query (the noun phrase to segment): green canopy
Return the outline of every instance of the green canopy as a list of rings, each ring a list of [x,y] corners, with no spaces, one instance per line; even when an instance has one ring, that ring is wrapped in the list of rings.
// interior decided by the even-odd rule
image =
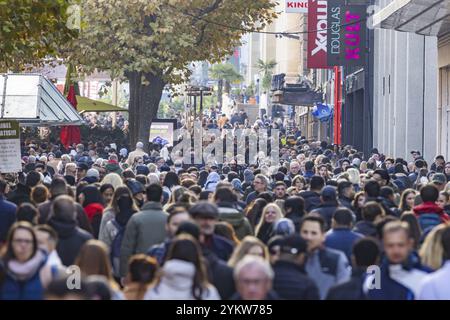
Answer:
[[[76,96],[77,102],[77,109],[79,113],[90,112],[128,112],[128,109],[121,108],[110,104],[80,96]]]

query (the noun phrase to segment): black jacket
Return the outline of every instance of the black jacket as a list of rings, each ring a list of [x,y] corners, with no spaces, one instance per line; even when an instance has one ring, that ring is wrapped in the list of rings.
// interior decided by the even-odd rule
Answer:
[[[291,300],[320,300],[319,290],[313,280],[308,277],[301,266],[291,262],[279,260],[273,265],[274,275],[275,273],[273,284],[274,289],[282,299]]]
[[[386,202],[387,199],[380,197],[375,198],[373,197],[369,197],[366,199],[366,203],[372,201],[374,201],[380,204],[383,208],[386,214],[386,215],[397,216],[396,212],[395,212],[392,210],[391,210],[389,202]]]
[[[286,218],[290,219],[294,224],[296,232],[299,232],[300,227],[300,223],[304,215],[298,212],[291,212],[293,213],[286,214],[285,217]]]
[[[310,191],[302,191],[304,192],[300,192],[299,196],[300,196],[304,199],[305,203],[305,211],[308,213],[313,210],[317,208],[321,205],[320,194],[316,192]]]
[[[213,253],[209,250],[203,247],[203,255],[205,259],[208,273],[208,277],[210,281],[216,288],[221,296],[222,300],[229,300],[235,291],[235,286],[233,276],[233,269],[220,259]]]
[[[319,213],[325,220],[327,224],[327,229],[331,228],[331,224],[332,218],[336,210],[339,206],[339,204],[335,201],[327,201],[319,206],[317,209],[313,210],[315,212]]]
[[[26,202],[30,203],[31,202],[30,198],[31,188],[21,183],[19,183],[14,191],[9,194],[8,200],[19,206],[21,204]]]
[[[366,273],[364,269],[353,269],[352,276],[350,280],[341,284],[335,286],[330,289],[326,298],[326,300],[366,300],[367,297],[363,290],[363,285],[365,278]]]
[[[340,195],[339,200],[340,205],[347,208],[353,212],[352,200],[346,197],[342,196],[341,197]]]
[[[368,221],[362,220],[356,224],[353,231],[361,234],[365,236],[377,237],[377,231],[376,227],[374,223]]]
[[[267,244],[270,239],[275,235],[274,230],[274,224],[270,223],[268,223],[264,221],[261,227],[256,235],[256,237],[260,240],[265,244]]]
[[[80,250],[84,243],[93,238],[91,234],[77,227],[75,221],[64,221],[53,218],[51,218],[48,222],[49,225],[54,228],[58,235],[57,252],[64,266],[68,266],[73,265],[78,254]]]
[[[82,229],[92,234],[93,232],[92,228],[86,215],[83,208],[79,203],[75,203],[76,211],[77,211],[76,218],[78,226]],[[53,200],[55,199],[52,199],[42,203],[38,206],[39,214],[39,224],[46,224],[50,218],[52,214],[51,215]]]
[[[384,208],[386,210],[386,207],[389,211],[390,212],[386,211],[386,215],[387,214],[392,215],[398,217],[400,216],[400,211],[397,207],[395,203],[390,200],[386,198],[380,198],[382,199],[381,201]]]

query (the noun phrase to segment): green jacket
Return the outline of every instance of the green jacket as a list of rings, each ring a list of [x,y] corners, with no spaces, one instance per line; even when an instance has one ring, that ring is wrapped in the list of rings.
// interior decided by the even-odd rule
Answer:
[[[238,211],[238,210],[229,206],[222,206],[222,204],[219,204],[219,220],[228,222],[232,225],[235,231],[236,235],[239,240],[242,240],[245,236],[249,235],[253,235],[253,231],[251,226],[248,220],[243,213]]]
[[[132,255],[137,254],[146,253],[153,245],[158,244],[164,241],[167,235],[166,234],[165,226],[168,218],[168,214],[162,210],[162,205],[158,202],[148,202],[142,207],[141,211],[133,215],[127,224],[123,238],[120,253],[120,274],[123,278],[127,273],[129,259]]]

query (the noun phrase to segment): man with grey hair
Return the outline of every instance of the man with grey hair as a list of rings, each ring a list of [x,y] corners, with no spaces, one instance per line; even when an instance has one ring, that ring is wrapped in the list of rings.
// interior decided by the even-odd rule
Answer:
[[[130,152],[128,156],[128,158],[126,162],[129,166],[132,166],[134,163],[136,157],[141,157],[148,156],[148,154],[143,150],[144,148],[144,144],[141,142],[137,142],[135,151]]]
[[[74,201],[71,197],[65,195],[61,195],[54,200],[52,204],[52,215],[48,222],[48,224],[56,231],[59,239],[56,250],[64,266],[69,266],[73,264],[81,248],[86,241],[93,239],[92,235],[78,227],[76,220],[76,209]]]
[[[278,295],[272,290],[272,284],[274,276],[274,273],[269,263],[259,256],[246,255],[242,260],[238,262],[234,270],[234,277],[237,293],[230,300],[275,300],[279,299]]]
[[[260,193],[265,192],[267,191],[269,183],[269,180],[265,175],[261,174],[257,174],[254,179],[253,183],[254,189],[254,191],[249,194],[246,199],[246,201],[247,205],[254,201]]]

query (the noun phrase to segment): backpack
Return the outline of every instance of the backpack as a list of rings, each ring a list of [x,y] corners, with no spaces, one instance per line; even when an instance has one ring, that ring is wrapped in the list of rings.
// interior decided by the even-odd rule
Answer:
[[[419,215],[418,221],[420,225],[422,230],[426,230],[430,228],[432,228],[440,224],[441,224],[441,218],[439,214],[435,213],[423,213]]]
[[[111,221],[115,228],[117,229],[117,233],[114,238],[111,245],[110,255],[111,261],[114,271],[118,271],[119,270],[120,260],[120,252],[123,239],[125,231],[125,226],[120,225],[115,219],[111,220]]]

